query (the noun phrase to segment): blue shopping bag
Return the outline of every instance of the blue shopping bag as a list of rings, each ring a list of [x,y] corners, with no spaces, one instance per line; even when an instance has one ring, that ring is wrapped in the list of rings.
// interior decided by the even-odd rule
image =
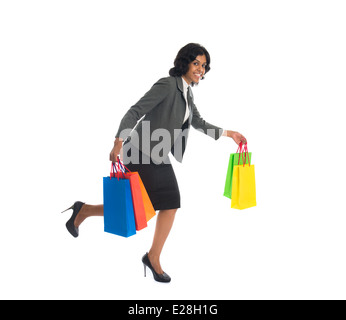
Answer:
[[[104,215],[104,231],[110,233],[124,237],[128,237],[136,234],[136,228],[130,183],[131,182],[127,179],[104,177],[103,180],[103,193]]]

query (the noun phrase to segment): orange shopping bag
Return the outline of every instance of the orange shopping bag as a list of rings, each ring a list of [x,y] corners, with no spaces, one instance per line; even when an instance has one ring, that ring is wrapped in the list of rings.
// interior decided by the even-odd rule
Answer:
[[[139,173],[138,176],[142,193],[143,202],[146,216],[146,221],[148,221],[156,215],[156,212],[154,208],[148,195],[144,185],[141,179]]]

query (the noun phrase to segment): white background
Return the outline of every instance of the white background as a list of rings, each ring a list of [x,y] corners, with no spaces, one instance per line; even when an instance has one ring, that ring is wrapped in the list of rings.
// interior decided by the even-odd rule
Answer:
[[[346,243],[344,138],[346,71],[346,6],[344,1],[153,1],[62,1],[2,1],[0,5],[1,200],[0,237],[0,298],[5,299],[346,299],[345,247]],[[59,213],[77,200],[93,204],[102,204],[102,177],[109,174],[109,155],[120,120],[124,114],[159,78],[167,76],[178,50],[188,42],[199,42],[207,48],[211,56],[211,71],[194,91],[195,102],[202,116],[213,124],[241,132],[246,136],[256,169],[257,207],[241,211],[230,209],[230,200],[222,196],[229,155],[237,149],[232,140],[224,137],[216,142],[196,131],[191,131],[183,164],[173,163],[181,190],[182,205],[161,257],[162,268],[173,278],[169,285],[153,282],[151,275],[144,279],[141,257],[150,248],[156,219],[150,221],[147,229],[128,239],[104,233],[102,218],[90,218],[80,227],[80,237],[76,240],[64,229],[71,212]]]

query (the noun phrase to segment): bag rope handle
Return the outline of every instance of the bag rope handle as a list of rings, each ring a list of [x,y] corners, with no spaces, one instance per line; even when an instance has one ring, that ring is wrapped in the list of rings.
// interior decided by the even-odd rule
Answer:
[[[238,165],[240,165],[240,155],[242,158],[243,162],[243,166],[245,166],[247,158],[248,158],[249,162],[249,166],[251,165],[250,160],[249,154],[247,146],[247,143],[243,144],[240,141],[236,154],[239,150]]]
[[[236,152],[237,153],[239,153],[238,162],[238,166],[240,163],[240,155],[241,155],[243,151],[243,147],[244,147],[241,141],[238,146],[238,148]]]
[[[248,148],[247,147],[247,142],[244,147],[245,161],[243,161],[243,167],[245,167],[246,161],[246,155],[248,158],[249,162],[249,166],[251,166],[251,160],[249,156]]]
[[[113,162],[112,161],[111,166],[110,178],[111,180],[113,173],[115,178],[115,175],[121,172],[123,176],[124,180],[125,178],[126,169],[129,172],[133,172],[127,168],[120,159],[120,157],[118,157],[117,160],[117,162]],[[118,180],[119,180],[119,175],[117,176]]]
[[[120,168],[120,170],[124,173],[126,173],[126,169],[128,172],[133,172],[127,168],[120,159],[118,156],[118,163],[117,163]]]

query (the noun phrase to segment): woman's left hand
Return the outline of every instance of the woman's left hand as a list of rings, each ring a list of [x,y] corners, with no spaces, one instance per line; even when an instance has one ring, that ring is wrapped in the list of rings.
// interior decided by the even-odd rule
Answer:
[[[235,131],[227,130],[227,135],[226,133],[227,137],[228,137],[232,138],[235,142],[235,143],[239,145],[241,141],[244,144],[248,143],[247,142],[246,138],[241,134],[240,133]]]

